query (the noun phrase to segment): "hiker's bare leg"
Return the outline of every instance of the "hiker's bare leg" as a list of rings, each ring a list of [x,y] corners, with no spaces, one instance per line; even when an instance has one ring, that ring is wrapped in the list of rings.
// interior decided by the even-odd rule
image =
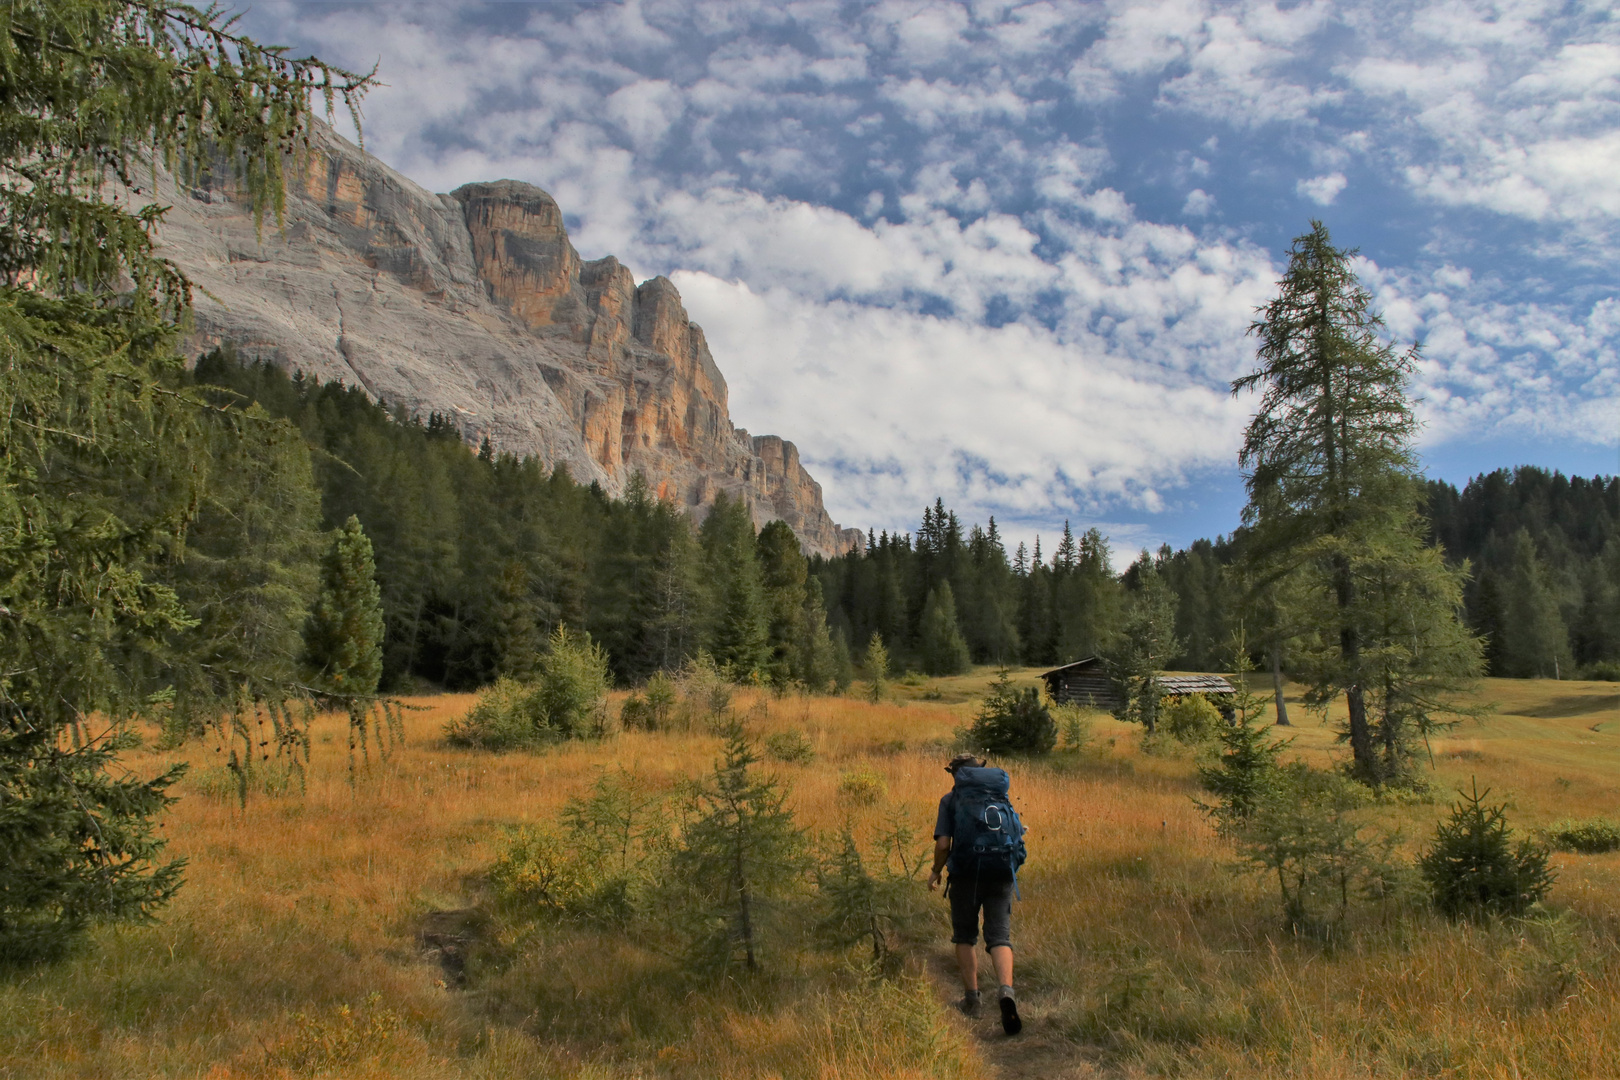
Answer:
[[[1011,986],[1013,982],[1014,955],[1011,946],[999,945],[988,949],[999,986]]]
[[[970,991],[978,990],[978,963],[975,945],[955,944],[955,950],[964,989]]]

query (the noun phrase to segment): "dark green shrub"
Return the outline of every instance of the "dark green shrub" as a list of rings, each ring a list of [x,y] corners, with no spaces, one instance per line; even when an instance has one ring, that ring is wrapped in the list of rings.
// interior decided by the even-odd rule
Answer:
[[[1584,822],[1566,820],[1558,822],[1546,831],[1548,841],[1555,849],[1583,853],[1604,853],[1620,849],[1620,823],[1603,818],[1595,818]]]
[[[1021,690],[1011,685],[1010,672],[1003,669],[966,736],[973,748],[993,754],[1047,754],[1053,750],[1057,739],[1057,725],[1037,688],[1028,687]]]
[[[505,750],[533,744],[537,741],[537,729],[532,707],[532,694],[526,685],[511,679],[502,678],[480,693],[467,715],[449,721],[445,729],[446,737],[453,744],[491,750]]]
[[[795,728],[768,736],[764,743],[767,756],[776,761],[791,764],[807,764],[815,758],[814,748],[804,734]]]
[[[1453,806],[1450,820],[1439,823],[1433,844],[1420,860],[1420,867],[1436,907],[1449,917],[1522,914],[1546,895],[1554,880],[1546,850],[1525,838],[1515,846],[1501,805],[1487,806],[1484,800],[1490,789],[1480,793],[1476,784]]]
[[[646,698],[637,693],[631,693],[622,704],[619,719],[621,729],[628,731],[639,730],[655,730],[656,726],[651,708]]]
[[[1161,722],[1167,733],[1183,744],[1196,745],[1210,741],[1216,736],[1222,724],[1221,715],[1203,694],[1189,694],[1170,698],[1161,711]]]
[[[598,738],[607,733],[606,695],[610,684],[607,655],[586,634],[571,632],[560,625],[551,637],[549,651],[539,659],[537,678],[525,683],[503,678],[481,693],[470,713],[447,724],[446,737],[453,743],[496,750],[543,745],[566,739]]]

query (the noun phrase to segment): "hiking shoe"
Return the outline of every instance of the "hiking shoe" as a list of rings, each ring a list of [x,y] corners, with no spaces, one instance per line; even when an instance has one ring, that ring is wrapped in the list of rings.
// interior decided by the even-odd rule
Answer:
[[[1003,1030],[1009,1036],[1018,1034],[1022,1028],[1022,1022],[1019,1016],[1015,999],[1010,996],[1002,996],[999,1001]]]
[[[976,1017],[979,1013],[981,998],[980,993],[964,994],[959,1006],[960,1011],[967,1017]]]

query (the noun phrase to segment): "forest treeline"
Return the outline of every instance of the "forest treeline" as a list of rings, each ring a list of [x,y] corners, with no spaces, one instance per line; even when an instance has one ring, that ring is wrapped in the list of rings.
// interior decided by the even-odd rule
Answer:
[[[1427,480],[1421,508],[1431,537],[1454,566],[1467,562],[1471,572],[1464,589],[1464,621],[1485,643],[1486,674],[1501,677],[1571,677],[1620,678],[1620,477],[1571,477],[1531,465],[1477,475],[1461,489],[1446,481]],[[1240,564],[1247,533],[1241,528],[1233,536],[1199,540],[1183,550],[1160,549],[1152,561],[1177,598],[1176,631],[1184,649],[1172,666],[1193,670],[1219,670],[1235,617],[1247,609],[1242,589],[1228,569]],[[1141,561],[1124,575],[1129,584]]]
[[[371,540],[384,622],[382,688],[397,690],[421,681],[455,689],[476,688],[501,676],[526,679],[556,626],[586,631],[607,652],[616,680],[634,685],[658,670],[676,670],[701,650],[737,675],[823,687],[848,676],[848,645],[830,636],[818,589],[792,530],[778,520],[757,531],[745,504],[721,496],[696,531],[682,510],[652,497],[638,476],[621,498],[610,498],[598,485],[577,483],[563,466],[549,471],[538,460],[467,448],[456,429],[436,415],[422,421],[373,402],[361,389],[289,375],[267,363],[241,364],[225,349],[199,359],[192,377],[224,405],[294,424],[308,450],[290,460],[243,460],[226,497],[244,504],[235,521],[258,521],[254,503],[273,509],[258,538],[238,532],[221,539],[216,555],[274,543],[288,581],[311,575],[319,531],[335,529],[353,515]],[[279,624],[296,626],[297,589],[286,589]]]
[[[218,351],[199,361],[193,378],[222,392],[221,401],[293,422],[310,449],[308,465],[268,462],[263,479],[226,497],[267,499],[263,543],[275,547],[289,581],[300,576],[293,563],[317,558],[320,533],[356,516],[373,543],[385,622],[383,686],[398,689],[415,681],[471,689],[503,675],[523,678],[556,625],[585,629],[607,652],[616,680],[633,686],[657,670],[674,670],[702,650],[740,674],[822,687],[845,681],[875,634],[898,666],[947,675],[974,663],[1048,665],[1102,653],[1143,573],[1151,569],[1175,597],[1175,669],[1224,670],[1237,619],[1256,616],[1235,574],[1247,532],[1146,554],[1119,568],[1106,536],[1066,528],[1050,549],[1005,546],[995,521],[967,526],[941,500],[924,510],[916,533],[870,534],[865,551],[805,559],[788,527],[777,521],[756,532],[744,504],[723,499],[696,531],[680,511],[653,498],[637,478],[620,499],[531,459],[467,448],[454,427],[437,416],[419,420],[378,405],[357,388],[312,380]],[[1485,637],[1491,674],[1526,676],[1602,671],[1620,659],[1620,479],[1580,479],[1523,466],[1478,477],[1463,488],[1429,481],[1425,509],[1432,535],[1453,560],[1469,559],[1475,571],[1465,593],[1468,624]],[[207,550],[211,530],[202,528],[191,546]],[[251,508],[231,520],[255,521]]]

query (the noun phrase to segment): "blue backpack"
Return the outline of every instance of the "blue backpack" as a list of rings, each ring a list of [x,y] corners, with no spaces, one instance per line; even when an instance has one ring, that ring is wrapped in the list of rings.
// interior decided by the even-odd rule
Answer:
[[[1016,875],[1027,854],[1023,838],[1025,830],[1009,798],[1010,779],[1006,771],[997,768],[963,766],[955,770],[953,800],[953,839],[948,865],[953,876],[988,869],[1011,874],[1016,888]]]

